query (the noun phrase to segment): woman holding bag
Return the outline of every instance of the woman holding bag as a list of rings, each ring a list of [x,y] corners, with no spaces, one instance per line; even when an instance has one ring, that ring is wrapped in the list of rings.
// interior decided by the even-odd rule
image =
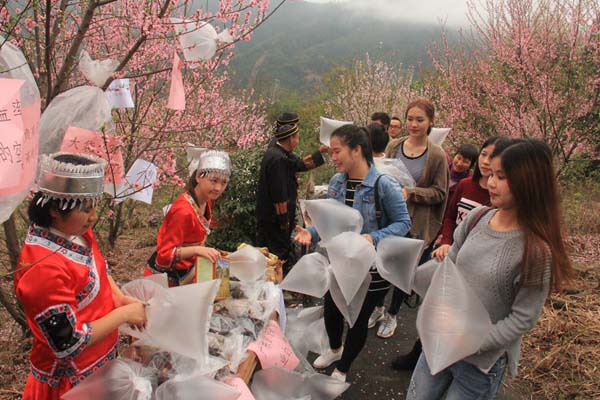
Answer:
[[[373,164],[373,156],[368,135],[365,129],[352,125],[345,125],[332,132],[330,149],[331,159],[339,173],[331,179],[328,189],[328,196],[359,211],[364,219],[362,235],[375,246],[385,237],[390,235],[403,236],[409,231],[411,224],[406,205],[401,193],[401,188],[395,180],[377,171]],[[364,346],[368,331],[368,320],[376,304],[383,299],[390,285],[375,270],[371,270],[371,283],[357,320],[349,331],[342,346],[342,337],[345,323],[343,315],[338,309],[329,292],[325,295],[324,302],[325,323],[331,349],[316,359],[313,365],[321,370],[338,361],[332,376],[342,381],[346,381],[346,375],[352,363]],[[316,230],[312,227],[305,229],[298,226],[295,240],[304,245],[318,242],[319,238]],[[382,211],[381,219],[377,218],[376,198],[379,198]]]
[[[560,226],[559,199],[550,148],[544,143],[536,140],[515,140],[503,151],[499,148],[492,152],[488,188],[493,209],[485,207],[475,208],[456,229],[453,243],[447,255],[455,264],[470,287],[474,290],[489,314],[493,325],[478,352],[453,364],[435,375],[431,374],[426,358],[421,354],[411,380],[406,399],[441,399],[446,392],[446,400],[491,399],[495,398],[507,365],[512,375],[516,374],[522,336],[534,327],[541,314],[550,289],[560,289],[562,283],[573,276],[573,271],[565,249]]]

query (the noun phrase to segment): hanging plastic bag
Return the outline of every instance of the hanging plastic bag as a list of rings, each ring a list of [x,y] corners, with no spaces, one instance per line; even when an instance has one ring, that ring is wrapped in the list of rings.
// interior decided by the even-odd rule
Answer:
[[[7,79],[24,81],[18,90],[18,97],[1,106],[4,110],[4,116],[13,115],[22,122],[22,127],[15,129],[15,121],[0,121],[1,136],[6,147],[1,153],[8,152],[0,161],[0,167],[3,171],[0,187],[0,223],[5,222],[28,194],[34,182],[37,167],[39,134],[40,108],[40,94],[35,79],[23,54],[19,48],[0,36],[0,79]]]
[[[99,87],[103,85],[120,64],[117,60],[107,59],[101,61],[97,60],[93,60],[87,51],[83,50],[81,53],[81,57],[79,63],[79,69],[84,76],[95,85]]]
[[[377,259],[376,263],[379,274],[386,280],[406,293],[411,293],[416,268],[422,252],[424,241],[416,239],[394,236],[389,236],[384,238],[378,243],[377,252]]]
[[[299,293],[303,293],[318,298],[322,298],[329,289],[330,281],[330,273],[329,260],[319,253],[311,253],[301,257],[289,272],[280,285],[282,289]]]
[[[441,263],[434,258],[417,267],[415,272],[415,276],[413,281],[412,290],[418,294],[423,299],[431,283],[434,274],[436,270],[440,267]]]
[[[150,400],[152,395],[153,387],[156,383],[154,376],[154,371],[130,360],[116,359],[109,362],[62,396],[66,400],[94,399],[95,400]]]
[[[177,376],[158,387],[155,393],[155,400],[234,400],[238,398],[240,393],[230,386],[205,376],[196,375],[190,376]]]
[[[244,282],[252,282],[264,277],[266,271],[267,261],[266,257],[257,249],[251,246],[246,246],[241,249],[234,252],[229,255],[230,267],[230,274],[235,277]]]
[[[363,225],[363,219],[359,211],[345,205],[333,199],[320,199],[316,200],[306,200],[304,203],[307,211],[324,245],[334,237],[343,232],[353,232],[360,233]]]
[[[377,255],[374,246],[366,239],[356,232],[344,232],[329,240],[326,246],[327,251],[336,280],[348,305],[351,302],[366,276],[369,274],[369,269],[374,265]]]
[[[374,158],[374,163],[377,170],[383,174],[389,175],[396,179],[400,183],[403,188],[412,188],[416,187],[416,183],[414,179],[405,165],[401,160],[393,158],[381,158],[377,157],[379,158]]]
[[[215,55],[218,42],[233,43],[233,38],[227,29],[217,33],[214,27],[210,24],[206,22],[197,23],[193,21],[188,21],[178,18],[170,18],[173,24],[183,50],[184,58],[188,61],[192,61],[209,60]]]
[[[153,282],[142,279],[144,288],[151,287],[154,293],[150,299],[144,300],[148,305],[146,309],[147,321],[146,329],[141,332],[122,326],[120,329],[132,336],[141,339],[147,344],[166,350],[182,354],[203,362],[208,355],[208,347],[207,336],[212,307],[220,282],[217,280],[164,289]]]
[[[71,126],[97,132],[103,127],[105,133],[114,133],[115,129],[112,120],[111,112],[112,108],[105,94],[100,88],[91,86],[79,86],[64,92],[55,97],[50,103],[42,115],[40,122],[40,154],[48,154],[56,152],[60,149],[67,129]]]
[[[331,119],[323,117],[320,117],[320,142],[328,147],[330,144],[330,138],[332,133],[338,128],[345,125],[350,125],[354,123],[351,121],[343,121]]]
[[[456,362],[461,360],[477,351],[492,328],[492,324],[488,313],[478,297],[462,276],[459,270],[447,256],[434,275],[429,289],[418,312],[416,325],[423,345],[423,351],[432,374],[434,375]]]

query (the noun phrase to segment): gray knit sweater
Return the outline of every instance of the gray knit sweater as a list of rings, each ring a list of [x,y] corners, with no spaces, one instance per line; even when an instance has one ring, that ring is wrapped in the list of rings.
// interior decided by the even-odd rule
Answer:
[[[469,234],[468,230],[472,220],[483,207],[478,207],[470,212],[454,232],[454,242],[449,251],[448,256],[457,266],[470,286],[479,297],[489,314],[493,325],[492,329],[477,354],[467,357],[466,361],[487,372],[505,352],[508,356],[508,365],[511,375],[516,376],[522,336],[534,327],[542,312],[544,304],[549,292],[550,280],[550,260],[546,263],[543,283],[536,287],[518,287],[520,266],[524,247],[523,236],[520,230],[502,232],[491,229],[488,223],[497,210],[490,211],[474,226]]]

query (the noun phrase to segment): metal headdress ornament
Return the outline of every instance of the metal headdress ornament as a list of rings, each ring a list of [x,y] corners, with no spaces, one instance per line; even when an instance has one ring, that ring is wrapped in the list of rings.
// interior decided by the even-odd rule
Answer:
[[[104,186],[104,173],[106,161],[92,155],[61,152],[48,155],[42,155],[40,159],[40,168],[38,178],[39,189],[43,194],[35,204],[43,206],[52,199],[59,201],[59,208],[63,210],[76,208],[77,203],[81,208],[85,200],[91,200],[94,207],[102,197]],[[62,159],[70,156],[84,161],[87,165],[75,164]]]
[[[209,150],[205,150],[200,156],[197,172],[201,174],[216,173],[224,176],[228,178],[231,174],[232,166],[228,153],[223,151]]]
[[[191,176],[197,171],[201,154],[209,149],[188,143],[188,147],[186,149],[187,156],[187,160],[189,164],[188,168],[189,176]]]

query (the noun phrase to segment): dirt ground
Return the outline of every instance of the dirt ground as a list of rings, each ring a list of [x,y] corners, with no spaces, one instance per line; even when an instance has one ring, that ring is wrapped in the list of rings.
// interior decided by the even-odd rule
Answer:
[[[584,235],[570,238],[574,264],[578,271],[578,279],[559,295],[552,295],[546,306],[544,314],[534,330],[525,337],[519,377],[507,380],[501,399],[507,400],[524,399],[600,399],[600,369],[597,362],[600,349],[600,261],[600,235]],[[372,333],[367,347],[355,364],[348,378],[354,385],[342,398],[351,399],[403,399],[409,377],[408,373],[398,374],[388,369],[388,363],[394,355],[408,349],[415,337],[414,322],[416,311],[405,311],[398,331],[393,340],[386,341],[379,339]],[[28,354],[31,344],[31,339],[23,335],[18,325],[13,321],[4,308],[0,306],[0,400],[19,400],[28,372]],[[103,251],[112,266],[114,278],[121,284],[141,275],[144,263],[153,251],[155,228],[138,228],[120,238],[116,249]],[[4,288],[11,290],[12,280],[5,277],[0,282]]]

